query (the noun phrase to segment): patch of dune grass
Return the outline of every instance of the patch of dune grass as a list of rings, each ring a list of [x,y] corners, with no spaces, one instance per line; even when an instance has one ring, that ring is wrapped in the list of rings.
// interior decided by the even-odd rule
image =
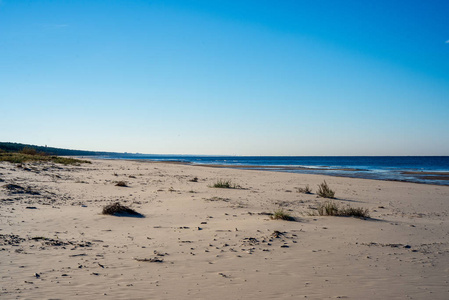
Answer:
[[[326,182],[325,180],[324,182],[318,185],[318,188],[317,195],[324,198],[331,198],[331,199],[335,198],[335,191],[334,191],[331,189],[330,188]]]
[[[309,185],[307,185],[303,188],[297,188],[297,192],[299,193],[310,194],[312,193],[312,190],[311,190]]]
[[[88,163],[90,164],[91,162],[87,160],[83,160],[66,157],[56,156],[52,156],[50,157],[52,162],[67,165],[75,165],[83,163]]]
[[[221,188],[236,189],[241,188],[240,186],[234,183],[230,180],[219,179],[212,185],[209,187],[216,188]]]
[[[334,216],[338,215],[339,208],[337,204],[335,202],[331,201],[326,201],[320,204],[319,203],[317,213],[318,211],[318,215],[323,216]]]
[[[293,221],[296,219],[290,215],[290,214],[286,212],[282,209],[278,209],[280,210],[277,210],[272,214],[270,218],[274,220],[280,220]]]
[[[42,153],[37,153],[30,151],[23,151],[26,153],[20,152],[4,152],[0,153],[0,161],[4,161],[12,163],[16,163],[39,162],[50,162],[67,165],[78,165],[82,163],[91,163],[90,161],[65,157],[49,155]]]
[[[360,207],[355,208],[353,207],[348,206],[343,208],[339,210],[340,216],[348,216],[360,218],[368,218],[370,217],[368,209]]]
[[[366,218],[370,217],[368,209],[360,207],[355,208],[348,205],[344,207],[341,207],[333,201],[329,200],[319,204],[317,210],[316,214],[311,215],[328,216],[344,216],[349,217]]]

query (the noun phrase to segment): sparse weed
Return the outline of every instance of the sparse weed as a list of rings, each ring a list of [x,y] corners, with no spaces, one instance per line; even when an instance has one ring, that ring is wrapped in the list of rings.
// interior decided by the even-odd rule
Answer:
[[[350,216],[360,218],[368,218],[370,217],[368,209],[360,207],[356,208],[355,208],[348,206],[346,207],[341,209],[340,212],[340,216]]]
[[[234,183],[230,180],[219,179],[212,185],[209,187],[217,188],[221,188],[236,189],[241,188],[240,186]]]
[[[312,193],[312,190],[311,190],[309,185],[307,185],[303,188],[297,188],[297,192],[299,193],[310,194]]]
[[[362,218],[370,218],[369,210],[361,207],[355,208],[348,205],[345,207],[341,207],[333,201],[329,200],[319,204],[316,213],[312,213],[309,215],[330,216],[342,216]]]
[[[323,216],[334,216],[338,215],[339,209],[338,205],[332,201],[327,201],[320,203],[318,206],[318,215]]]
[[[273,220],[280,220],[293,221],[296,219],[290,215],[290,214],[286,212],[282,209],[279,209],[277,210],[269,217]]]
[[[335,191],[331,190],[325,180],[324,182],[318,185],[318,189],[317,193],[320,197],[333,199],[334,197],[335,199]]]

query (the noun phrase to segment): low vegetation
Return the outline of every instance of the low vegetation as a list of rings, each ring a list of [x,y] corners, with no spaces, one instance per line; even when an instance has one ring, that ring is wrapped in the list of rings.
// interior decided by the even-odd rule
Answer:
[[[119,202],[115,202],[117,203],[107,205],[104,207],[102,213],[106,215],[122,216],[133,217],[143,217],[145,216],[141,214],[130,208],[126,206],[121,205]]]
[[[236,189],[241,188],[240,186],[234,183],[230,180],[219,179],[212,185],[209,187],[216,188],[221,188]]]
[[[272,214],[270,218],[273,220],[280,220],[293,221],[296,219],[290,215],[290,214],[286,212],[282,209],[278,209]]]
[[[38,152],[36,149],[28,147],[26,147],[22,149],[19,153],[31,155],[39,155],[44,156],[48,155],[47,153],[43,152]]]
[[[370,218],[369,210],[361,207],[355,208],[348,205],[344,207],[341,207],[333,201],[329,200],[319,204],[317,210],[316,214],[311,215],[328,216],[344,216],[349,217],[366,218]]]
[[[91,161],[85,160],[76,159],[67,157],[54,156],[50,156],[50,161],[56,163],[67,165],[79,165],[82,163],[86,163],[91,164]]]
[[[297,192],[299,193],[310,194],[312,193],[312,190],[311,190],[309,185],[307,185],[303,188],[297,188]]]
[[[0,152],[0,162],[4,161],[12,163],[17,163],[22,164],[20,163],[41,162],[50,162],[67,165],[79,165],[83,163],[91,163],[90,161],[72,158],[67,157],[55,156],[46,154],[41,152],[37,152],[33,149],[29,150],[25,149],[20,152]]]
[[[335,191],[334,191],[331,189],[330,188],[326,182],[325,180],[324,182],[318,185],[318,188],[317,195],[324,198],[328,198],[332,199],[335,198]]]
[[[338,214],[339,208],[337,204],[333,201],[327,201],[323,202],[318,205],[317,212],[319,216],[337,216]]]
[[[27,144],[16,143],[4,142],[0,142],[0,152],[20,152],[26,149],[31,149],[39,153],[46,153],[47,155],[68,156],[84,156],[105,155],[112,153],[104,152],[89,151],[79,150],[74,150],[58,148],[44,146],[40,146]]]
[[[355,208],[353,207],[348,206],[341,209],[340,208],[340,212],[341,216],[348,216],[360,218],[368,218],[370,217],[368,209],[360,207]]]

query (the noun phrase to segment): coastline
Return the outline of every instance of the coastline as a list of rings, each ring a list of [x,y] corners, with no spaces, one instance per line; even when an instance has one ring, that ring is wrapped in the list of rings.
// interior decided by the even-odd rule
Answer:
[[[164,163],[189,165],[205,167],[250,170],[285,172],[304,174],[313,174],[329,176],[365,179],[387,181],[406,182],[435,185],[449,185],[449,171],[411,171],[404,169],[398,169],[385,172],[376,172],[372,170],[364,168],[332,167],[308,166],[310,167],[299,166],[277,165],[270,165],[226,164],[198,163],[189,161],[173,160],[134,159],[132,158],[126,158],[125,160],[145,162],[150,161],[156,163]],[[103,158],[106,159],[124,159],[122,158]]]
[[[443,186],[294,173],[204,167],[175,163],[121,160],[92,160],[92,165],[66,166],[50,164],[29,164],[27,170],[8,163],[0,163],[1,234],[0,269],[2,280],[1,299],[25,298],[34,299],[53,297],[86,299],[94,297],[118,299],[206,299],[213,295],[216,299],[325,298],[375,299],[383,298],[394,299],[446,299],[448,293],[449,233],[449,187]],[[325,180],[336,193],[335,203],[369,209],[370,219],[309,215],[324,199],[316,196],[317,185]],[[143,214],[146,218],[130,218],[101,215],[102,207],[117,200]],[[296,221],[271,220],[268,214],[281,209],[296,217]],[[210,187],[219,179],[230,180],[242,187],[237,189],[219,189]],[[311,186],[313,194],[297,193],[297,187]],[[127,187],[115,186],[117,181],[126,181]],[[157,257],[161,262],[144,261]],[[24,190],[15,189],[8,185],[18,185]]]

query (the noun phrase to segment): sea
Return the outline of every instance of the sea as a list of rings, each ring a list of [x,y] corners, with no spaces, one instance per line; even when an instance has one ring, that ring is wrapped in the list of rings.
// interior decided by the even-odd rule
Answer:
[[[334,176],[382,180],[399,181],[440,185],[449,185],[449,156],[216,156],[194,155],[152,155],[124,153],[120,154],[102,155],[97,157],[103,159],[113,159],[144,160],[174,162],[196,165],[215,165],[243,169],[250,169],[308,174],[318,174]]]

